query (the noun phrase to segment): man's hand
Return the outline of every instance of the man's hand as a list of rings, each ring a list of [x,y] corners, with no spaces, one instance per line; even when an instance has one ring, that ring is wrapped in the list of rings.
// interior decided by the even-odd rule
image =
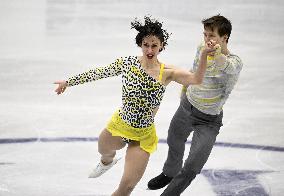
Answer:
[[[205,48],[204,46],[203,52],[207,54],[206,55],[213,57],[221,54],[221,48],[219,44],[216,44],[216,41],[211,40],[205,43]]]

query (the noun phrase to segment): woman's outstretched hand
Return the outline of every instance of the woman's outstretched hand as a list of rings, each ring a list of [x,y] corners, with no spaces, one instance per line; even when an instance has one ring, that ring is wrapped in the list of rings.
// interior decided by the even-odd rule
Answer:
[[[54,82],[54,84],[58,84],[58,86],[55,91],[58,95],[62,93],[66,90],[67,86],[67,82],[65,81],[58,81]]]

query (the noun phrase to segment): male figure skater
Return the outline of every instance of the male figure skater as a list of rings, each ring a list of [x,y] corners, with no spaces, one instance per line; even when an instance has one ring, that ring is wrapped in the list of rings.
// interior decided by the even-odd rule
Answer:
[[[184,91],[181,97],[180,105],[172,119],[169,128],[167,142],[169,147],[168,151],[168,155],[163,167],[162,173],[148,182],[148,188],[153,190],[159,189],[168,185],[168,186],[160,196],[179,196],[190,184],[196,175],[200,173],[210,154],[220,128],[222,125],[223,111],[222,109],[238,78],[242,67],[241,59],[236,55],[231,53],[228,49],[228,41],[232,30],[231,22],[226,18],[220,15],[216,15],[202,21],[204,28],[204,43],[210,42],[221,48],[213,52],[207,57],[207,69],[202,83],[197,85],[191,85],[184,87]],[[186,140],[192,131],[193,135],[189,154],[183,166],[182,167]],[[200,56],[205,44],[201,44],[197,50],[192,72],[195,72],[200,60]]]

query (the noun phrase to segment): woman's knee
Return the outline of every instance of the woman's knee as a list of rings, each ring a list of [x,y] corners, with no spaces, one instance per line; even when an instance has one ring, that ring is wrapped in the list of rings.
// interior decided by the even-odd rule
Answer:
[[[102,132],[98,140],[98,152],[101,154],[107,154],[112,153],[113,149],[112,151],[111,146],[108,145],[110,144],[106,141],[108,140],[103,134]]]
[[[125,144],[122,140],[121,137],[116,136],[112,136],[112,134],[108,131],[105,128],[101,133],[98,140],[98,151],[102,154],[108,153],[112,153],[114,151],[121,149],[125,146]]]

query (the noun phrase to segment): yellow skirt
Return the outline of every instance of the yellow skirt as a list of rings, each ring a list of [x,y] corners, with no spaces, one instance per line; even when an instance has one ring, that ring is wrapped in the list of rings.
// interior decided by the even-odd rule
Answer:
[[[154,124],[146,128],[135,128],[126,123],[119,115],[119,111],[116,111],[110,120],[107,125],[107,130],[114,136],[118,136],[126,138],[132,140],[138,141],[140,142],[140,146],[143,150],[147,152],[152,153],[157,149],[158,138],[156,134],[156,130]]]

